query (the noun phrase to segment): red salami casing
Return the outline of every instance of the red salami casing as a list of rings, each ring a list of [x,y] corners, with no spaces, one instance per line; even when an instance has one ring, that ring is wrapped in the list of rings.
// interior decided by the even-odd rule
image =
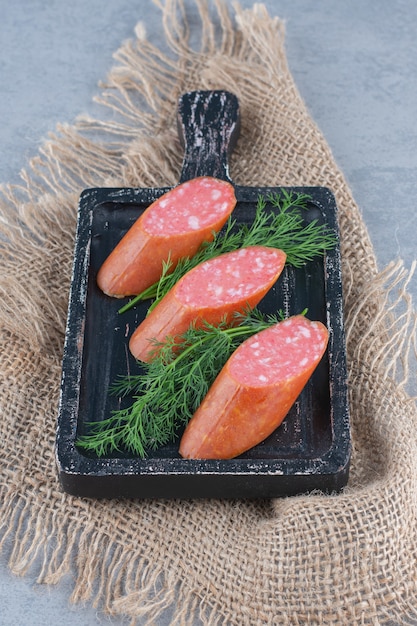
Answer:
[[[174,268],[180,258],[194,255],[202,243],[213,239],[213,233],[219,231],[225,223],[236,205],[234,187],[228,182],[211,177],[199,177],[181,184],[168,192],[152,203],[136,221],[103,263],[97,275],[97,283],[101,290],[108,295],[118,297],[137,295],[160,279],[164,262],[170,261]]]
[[[319,322],[311,322],[303,316],[294,316],[249,338],[235,351],[219,374],[202,403],[190,421],[181,440],[179,451],[184,458],[205,459],[231,459],[265,440],[282,422],[320,361],[327,347],[328,332],[325,326]]]
[[[286,255],[282,250],[261,246],[252,246],[221,255],[200,264],[183,276],[150,313],[132,335],[129,345],[132,354],[139,360],[148,361],[157,353],[156,342],[164,342],[168,336],[176,337],[184,333],[193,322],[198,327],[204,323],[217,324],[224,320],[231,321],[236,312],[242,312],[246,309],[255,307],[277,279],[285,265]]]

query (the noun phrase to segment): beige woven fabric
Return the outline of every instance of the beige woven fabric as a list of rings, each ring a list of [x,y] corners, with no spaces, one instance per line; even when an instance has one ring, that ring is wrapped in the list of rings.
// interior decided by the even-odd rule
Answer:
[[[379,274],[370,240],[359,211],[325,141],[302,102],[285,61],[283,24],[258,5],[244,12],[237,4],[232,16],[219,0],[210,13],[204,0],[195,0],[201,20],[201,50],[194,51],[189,47],[187,15],[182,15],[182,2],[171,0],[161,5],[165,33],[173,55],[168,58],[147,41],[140,26],[135,40],[122,45],[100,100],[107,105],[99,120],[81,118],[74,126],[60,126],[31,165],[20,188],[3,188],[1,200],[0,353],[1,401],[0,442],[0,545],[13,573],[35,575],[41,583],[57,583],[70,571],[74,578],[73,601],[89,601],[106,612],[159,622],[167,610],[172,623],[249,625],[266,624],[287,625],[307,624],[334,625],[404,623],[417,618],[417,467],[417,408],[405,391],[408,358],[416,322],[406,291],[408,276],[400,264]],[[241,136],[231,160],[231,176],[241,185],[326,185],[334,191],[340,210],[353,446],[351,476],[345,492],[335,496],[312,495],[269,501],[90,501],[63,495],[55,475],[54,444],[60,373],[78,196],[82,188],[100,186],[164,186],[176,183],[182,164],[175,123],[177,99],[184,90],[226,88],[239,96],[242,118]]]

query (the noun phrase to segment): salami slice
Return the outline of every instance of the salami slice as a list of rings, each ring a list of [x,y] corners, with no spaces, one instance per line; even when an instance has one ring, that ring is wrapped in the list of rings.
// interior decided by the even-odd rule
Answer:
[[[282,271],[285,264],[286,256],[282,250],[261,246],[252,246],[218,256],[202,263],[184,275],[149,314],[132,335],[129,346],[132,353],[138,360],[149,361],[157,352],[156,342],[163,342],[168,336],[175,337],[184,333],[193,322],[198,328],[204,321],[214,325],[225,319],[230,322],[236,312],[242,312],[247,308],[253,308],[273,285]]]
[[[328,331],[322,323],[311,321],[300,315],[287,319],[249,338],[235,351],[219,374],[202,403],[190,421],[181,440],[179,451],[184,458],[213,459],[229,459],[237,456],[266,439],[282,422],[319,363],[327,347]]]
[[[157,281],[162,273],[163,263],[169,260],[174,268],[180,258],[194,255],[202,243],[213,239],[213,233],[219,231],[225,223],[236,205],[236,200],[233,187],[230,183],[211,177],[199,177],[178,185],[151,204],[132,226],[104,262],[97,275],[97,283],[101,290],[108,295],[118,297],[137,295]]]

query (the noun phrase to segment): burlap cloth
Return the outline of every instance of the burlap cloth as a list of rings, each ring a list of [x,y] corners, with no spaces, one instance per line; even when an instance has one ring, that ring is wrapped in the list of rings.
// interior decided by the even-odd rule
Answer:
[[[260,624],[401,624],[417,617],[417,544],[416,499],[417,475],[416,406],[405,390],[415,319],[406,290],[408,275],[399,263],[379,273],[363,219],[325,141],[302,102],[286,64],[283,24],[259,5],[244,11],[236,5],[232,16],[220,0],[211,15],[203,1],[197,1],[191,26],[174,1],[161,6],[166,38],[172,52],[166,57],[146,39],[140,26],[135,40],[122,45],[100,99],[108,106],[99,120],[81,118],[72,126],[60,126],[33,161],[21,187],[2,188],[1,232],[0,367],[1,384],[0,545],[13,573],[35,575],[40,583],[57,583],[70,572],[74,579],[72,600],[90,602],[109,613],[160,621],[168,611],[170,623],[251,625]],[[57,481],[54,454],[55,425],[78,196],[82,189],[91,186],[163,186],[177,183],[182,159],[175,123],[177,99],[184,90],[226,88],[239,96],[242,118],[241,136],[231,160],[231,175],[238,185],[326,185],[334,191],[340,211],[353,450],[350,480],[343,494],[328,496],[317,494],[270,501],[90,501],[64,495]],[[193,51],[188,42],[188,29],[201,28],[201,49]]]

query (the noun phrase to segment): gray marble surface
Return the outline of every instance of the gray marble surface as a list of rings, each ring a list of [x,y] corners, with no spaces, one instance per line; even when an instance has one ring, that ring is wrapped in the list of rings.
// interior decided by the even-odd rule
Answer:
[[[329,0],[270,0],[265,3],[271,13],[286,20],[288,61],[298,87],[313,117],[324,134],[364,216],[375,248],[380,268],[400,257],[408,268],[417,256],[417,217],[415,194],[417,179],[417,126],[415,122],[417,109],[417,3],[412,0],[351,0],[344,2]],[[163,43],[159,10],[151,1],[125,0],[72,0],[71,4],[58,0],[19,0],[13,3],[0,0],[0,182],[18,182],[20,170],[35,153],[49,131],[59,122],[72,122],[80,112],[93,112],[92,98],[112,62],[112,54],[124,39],[132,36],[135,23],[143,19],[150,39]],[[50,623],[56,626],[113,624],[119,626],[128,622],[116,618],[112,620],[92,608],[68,605],[72,582],[68,578],[56,588],[38,587],[31,575],[21,579],[7,572],[7,548],[0,557],[0,626],[38,626]],[[410,290],[417,301],[417,276],[410,282]],[[242,0],[241,5],[249,7],[253,2]],[[193,10],[193,0],[184,2]]]

